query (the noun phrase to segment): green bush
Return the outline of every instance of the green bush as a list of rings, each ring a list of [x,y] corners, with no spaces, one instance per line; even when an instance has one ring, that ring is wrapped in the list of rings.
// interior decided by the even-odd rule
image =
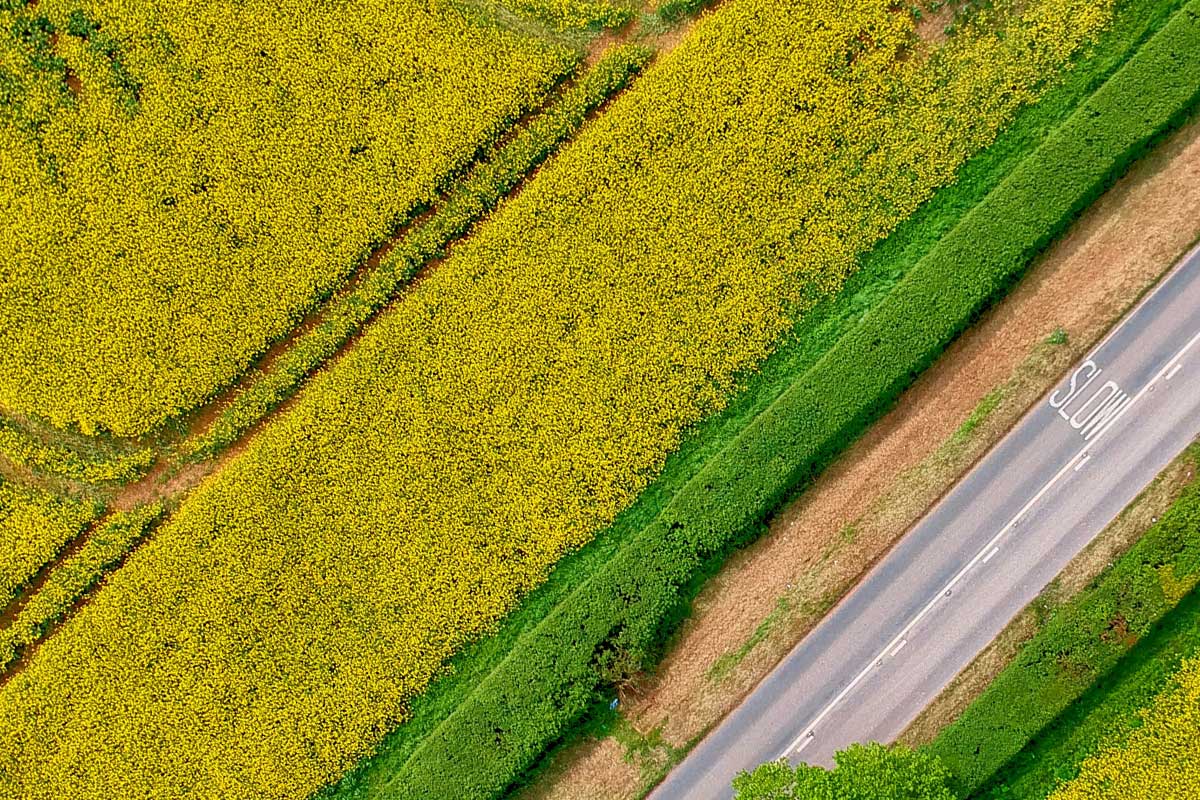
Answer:
[[[737,800],[956,800],[947,784],[949,772],[934,756],[900,747],[888,747],[878,744],[855,744],[834,755],[835,768],[831,770],[802,764],[792,769],[785,761],[768,762],[751,772],[740,774],[733,782]]]
[[[680,590],[705,562],[762,522],[794,488],[807,482],[891,403],[961,330],[1018,279],[1031,259],[1120,174],[1160,133],[1179,122],[1196,101],[1200,72],[1200,26],[1193,0],[1083,105],[928,254],[881,303],[702,470],[698,478],[682,488],[655,521],[610,553],[604,565],[519,639],[503,661],[414,750],[392,780],[407,796],[429,798],[495,797],[586,710],[601,682],[601,667],[617,652],[643,659],[661,637],[661,623],[678,605]]]

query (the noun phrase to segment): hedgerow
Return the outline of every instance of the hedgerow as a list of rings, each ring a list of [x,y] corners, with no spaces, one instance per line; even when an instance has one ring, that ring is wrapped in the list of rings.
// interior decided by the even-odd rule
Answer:
[[[99,507],[33,489],[19,487],[0,479],[0,609],[4,608],[15,596],[20,589],[99,513]]]
[[[335,353],[430,260],[445,255],[445,248],[488,212],[530,172],[579,129],[586,117],[640,72],[650,58],[650,51],[634,45],[610,49],[580,80],[463,181],[437,207],[433,215],[404,238],[361,283],[345,295],[332,301],[323,311],[321,323],[303,334],[266,370],[255,374],[203,433],[184,444],[187,456],[208,457],[224,449],[286,399],[311,372]]]
[[[202,486],[86,607],[40,648],[31,663],[0,690],[0,734],[19,744],[0,756],[4,773],[33,797],[53,783],[83,798],[123,791],[154,797],[187,789],[206,796],[298,797],[338,776],[379,739],[462,643],[489,630],[566,551],[586,541],[646,484],[687,425],[711,411],[813,300],[837,290],[860,255],[942,185],[1109,19],[1109,4],[1054,0],[1033,3],[997,33],[981,28],[931,57],[919,50],[910,19],[878,2],[736,0],[703,22],[447,260],[425,276],[214,479]],[[437,776],[409,769],[404,791],[417,797],[479,797],[503,785],[587,700],[597,674],[619,668],[627,642],[614,625],[633,637],[660,609],[628,595],[601,592],[579,606],[594,613],[565,635],[584,652],[535,653],[530,666],[552,665],[550,690],[527,707],[537,717],[464,732],[469,758]],[[643,555],[637,563],[615,558],[631,581],[677,567]]]
[[[1131,549],[1076,598],[1055,613],[1013,661],[975,702],[927,748],[951,770],[955,792],[963,798],[982,791],[989,796],[1025,796],[1023,780],[1019,794],[1006,786],[1008,769],[1025,767],[1014,759],[1037,739],[1050,737],[1049,729],[1063,713],[1116,669],[1137,641],[1146,639],[1200,578],[1200,486],[1193,484]],[[1060,775],[1070,773],[1076,765],[1061,762],[1045,766]],[[1044,796],[1045,789],[1035,786],[1036,796]]]
[[[330,4],[259,0],[227,6],[194,0],[163,4],[117,0],[46,0],[0,9],[0,294],[0,403],[11,410],[92,431],[138,436],[201,402],[227,384],[334,288],[402,223],[425,207],[454,176],[576,67],[577,52],[471,21],[449,3],[418,0],[359,0]]]
[[[8,668],[24,648],[36,641],[54,624],[61,620],[81,597],[103,579],[137,543],[163,512],[161,505],[153,504],[130,511],[114,513],[91,533],[78,551],[73,553],[50,573],[46,580],[21,608],[9,625],[0,631],[0,673]]]
[[[492,797],[585,709],[595,690],[618,660],[641,663],[661,621],[671,614],[681,588],[706,559],[753,530],[787,493],[805,482],[889,403],[975,316],[1020,275],[1031,258],[1109,184],[1144,147],[1194,106],[1200,85],[1200,4],[1193,1],[1150,41],[925,257],[882,304],[708,466],[633,543],[613,550],[604,566],[517,641],[509,654],[420,746],[396,774],[392,783],[429,798]]]
[[[1197,745],[1197,736],[1200,731],[1200,660],[1192,660],[1184,663],[1169,690],[1160,695],[1143,714],[1142,724],[1123,745],[1111,748],[1085,761],[1078,777],[1050,795],[1050,800],[1141,800],[1145,798],[1189,800],[1200,795],[1200,749]]]

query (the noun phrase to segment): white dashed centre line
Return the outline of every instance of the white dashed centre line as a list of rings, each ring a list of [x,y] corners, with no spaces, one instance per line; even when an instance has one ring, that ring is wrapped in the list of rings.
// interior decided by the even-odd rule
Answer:
[[[1169,380],[1183,367],[1182,363],[1177,363],[1165,376],[1165,380]]]

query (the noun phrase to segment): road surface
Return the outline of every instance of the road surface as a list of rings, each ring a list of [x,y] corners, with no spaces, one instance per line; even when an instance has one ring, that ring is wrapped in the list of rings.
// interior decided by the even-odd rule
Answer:
[[[1200,248],[1192,252],[1047,396],[935,506],[796,647],[717,728],[701,741],[650,796],[651,800],[728,800],[734,775],[776,758],[829,766],[834,753],[854,742],[892,741],[997,634],[1200,433]]]

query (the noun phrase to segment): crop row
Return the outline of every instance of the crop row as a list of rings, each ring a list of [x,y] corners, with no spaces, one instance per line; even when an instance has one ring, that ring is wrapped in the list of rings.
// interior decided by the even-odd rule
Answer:
[[[136,436],[197,405],[229,382],[341,281],[400,224],[432,200],[439,190],[574,68],[579,56],[558,45],[473,22],[449,4],[402,0],[359,0],[316,7],[304,0],[254,0],[228,8],[194,0],[163,6],[148,2],[48,0],[4,5],[0,13],[0,60],[5,66],[0,112],[0,337],[0,405],[62,425]]]
[[[881,1],[734,0],[698,26],[445,261],[418,283],[215,478],[204,484],[0,692],[0,735],[18,744],[0,755],[0,772],[33,798],[55,783],[74,797],[171,794],[183,787],[205,796],[300,797],[336,777],[379,740],[464,642],[490,630],[566,551],[585,543],[645,486],[688,426],[715,408],[810,303],[839,289],[860,255],[953,177],[963,160],[983,146],[1109,18],[1108,2],[1040,0],[999,30],[969,30],[933,56],[921,49],[910,18]],[[513,698],[491,694],[486,702],[526,709],[533,717],[489,727],[482,741],[469,725],[448,771],[409,773],[410,795],[475,797],[506,782],[578,708],[612,655],[602,646],[637,595],[601,587],[579,599],[580,623],[543,641],[557,649],[535,648],[530,668],[556,659],[545,684],[524,683]],[[618,562],[630,582],[677,568],[644,553],[636,563]]]
[[[617,27],[631,20],[634,14],[632,7],[619,0],[614,3],[607,0],[507,0],[506,5],[547,23],[559,31],[588,28],[592,29]]]
[[[96,517],[100,509],[91,505],[56,496],[34,489],[21,488],[0,479],[0,609],[6,606],[37,571],[52,560],[56,554],[90,522]]]
[[[37,641],[54,624],[60,621],[81,598],[104,578],[138,542],[163,513],[161,505],[148,505],[131,511],[114,513],[94,530],[80,548],[55,568],[40,587],[22,606],[9,625],[0,631],[0,673],[9,667],[23,648]]]
[[[42,441],[0,416],[0,455],[40,473],[65,477],[88,483],[103,483],[132,480],[145,472],[155,460],[155,452],[149,447],[137,448],[129,452],[88,457],[68,447]]]

